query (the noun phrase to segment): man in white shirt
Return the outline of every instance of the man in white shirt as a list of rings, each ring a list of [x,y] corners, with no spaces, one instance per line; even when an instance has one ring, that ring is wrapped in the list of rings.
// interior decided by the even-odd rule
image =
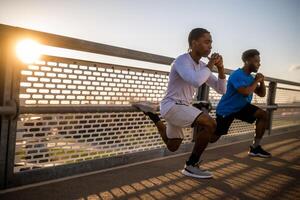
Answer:
[[[182,173],[188,176],[200,178],[211,178],[213,174],[199,166],[200,157],[209,142],[211,135],[215,132],[216,124],[215,120],[206,113],[191,105],[195,93],[198,88],[205,83],[216,90],[219,93],[224,94],[226,91],[226,78],[224,72],[223,60],[221,54],[213,53],[207,65],[199,59],[203,57],[208,57],[211,51],[212,45],[212,39],[209,31],[202,28],[195,28],[190,33],[188,38],[189,46],[189,51],[177,57],[173,63],[169,76],[169,82],[166,94],[160,104],[160,110],[161,116],[166,120],[167,125],[164,124],[156,113],[153,105],[149,103],[145,102],[134,103],[133,105],[143,111],[155,124],[163,140],[170,151],[176,151],[179,147],[183,139],[183,132],[182,128],[191,127],[195,127],[194,139],[195,143],[192,153],[186,163]],[[212,74],[211,70],[214,65],[218,68],[218,78]]]

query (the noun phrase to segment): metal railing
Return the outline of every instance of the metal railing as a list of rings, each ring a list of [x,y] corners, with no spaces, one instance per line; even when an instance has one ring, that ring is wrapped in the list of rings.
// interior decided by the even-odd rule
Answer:
[[[0,24],[0,44],[1,48],[0,61],[0,114],[1,118],[0,153],[0,188],[9,187],[51,179],[73,174],[111,167],[123,164],[171,154],[165,148],[153,123],[140,112],[130,105],[130,101],[146,101],[159,102],[163,97],[168,81],[168,72],[156,70],[152,70],[111,64],[45,55],[39,61],[29,64],[23,64],[16,57],[14,48],[18,40],[28,38],[32,38],[42,44],[62,48],[137,60],[160,64],[171,64],[173,58],[101,44],[93,42],[20,28]],[[267,89],[267,97],[261,98],[255,95],[253,101],[261,107],[268,110],[270,119],[269,132],[276,128],[296,126],[300,126],[300,83],[266,77]],[[195,100],[210,100],[216,106],[221,96],[205,85],[196,92]],[[253,132],[253,126],[236,120],[231,127],[229,135]],[[191,146],[193,129],[185,129],[185,137],[184,144],[179,152],[188,151]],[[215,117],[215,109],[210,114]],[[232,71],[226,69],[228,75]],[[277,87],[278,83],[283,86]]]

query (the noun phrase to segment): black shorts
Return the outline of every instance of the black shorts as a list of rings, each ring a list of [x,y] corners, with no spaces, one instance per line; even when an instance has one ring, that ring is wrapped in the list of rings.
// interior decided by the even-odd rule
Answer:
[[[225,117],[222,116],[217,114],[216,119],[216,121],[217,125],[215,134],[218,135],[226,135],[234,119],[238,119],[245,122],[253,124],[256,120],[256,117],[254,116],[255,112],[259,109],[258,107],[249,103],[245,106],[239,111],[235,113],[229,115]]]

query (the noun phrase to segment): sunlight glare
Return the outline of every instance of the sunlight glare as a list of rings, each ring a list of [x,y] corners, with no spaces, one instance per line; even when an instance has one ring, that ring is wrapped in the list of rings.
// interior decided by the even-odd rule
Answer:
[[[32,63],[36,61],[40,58],[41,52],[41,45],[37,42],[33,40],[29,39],[25,39],[27,40],[23,40],[17,43],[16,50],[17,56],[22,62],[27,64]]]

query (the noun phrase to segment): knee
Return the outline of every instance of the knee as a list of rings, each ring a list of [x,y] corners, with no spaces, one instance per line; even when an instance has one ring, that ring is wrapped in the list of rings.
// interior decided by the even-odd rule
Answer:
[[[178,150],[182,142],[182,139],[169,139],[168,144],[167,142],[167,147],[169,151],[174,152]]]
[[[200,131],[202,135],[204,134],[208,136],[207,137],[211,138],[214,134],[216,129],[216,124],[215,120],[211,119],[213,120],[208,120],[208,121],[200,125],[197,125],[197,130],[201,130]],[[203,131],[205,132],[202,132]]]
[[[198,131],[199,129],[199,131],[204,129],[206,133],[208,133],[210,135],[214,133],[216,129],[217,124],[215,120],[208,115],[204,114],[200,116],[195,122],[195,126]]]
[[[256,117],[260,120],[267,121],[268,119],[268,113],[264,110],[259,110],[258,117]]]
[[[169,145],[167,146],[169,151],[174,152],[178,150],[179,146],[180,145],[176,146],[178,145]]]
[[[205,126],[207,128],[208,132],[213,133],[215,132],[217,125],[216,121],[213,119],[212,119],[208,121],[207,122]]]

